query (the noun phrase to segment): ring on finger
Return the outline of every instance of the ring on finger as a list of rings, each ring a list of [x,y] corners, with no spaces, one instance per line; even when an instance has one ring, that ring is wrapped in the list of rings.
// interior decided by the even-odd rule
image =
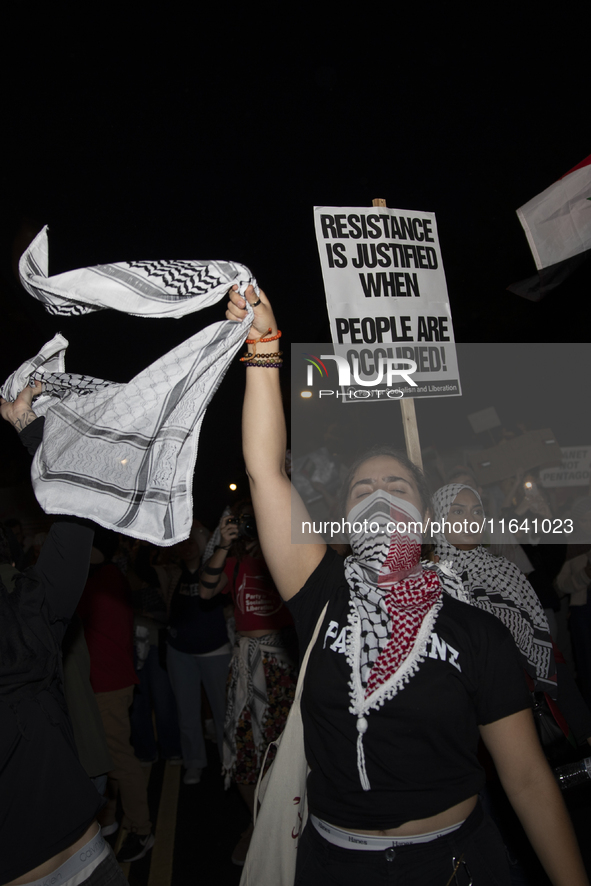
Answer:
[[[260,297],[253,303],[251,303],[252,308],[256,307],[262,303]]]

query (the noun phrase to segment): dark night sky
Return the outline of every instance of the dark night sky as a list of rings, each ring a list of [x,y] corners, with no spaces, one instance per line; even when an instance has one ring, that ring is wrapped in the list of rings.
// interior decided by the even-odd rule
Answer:
[[[66,361],[69,369],[123,381],[201,326],[223,316],[222,306],[179,320],[144,320],[110,312],[63,322],[49,316],[15,283],[14,257],[26,244],[25,231],[49,223],[51,273],[105,261],[139,258],[225,258],[247,263],[271,298],[287,341],[322,341],[330,338],[311,213],[314,205],[369,205],[373,197],[383,196],[392,207],[436,212],[457,341],[586,341],[591,261],[539,305],[505,292],[508,284],[532,275],[535,267],[515,210],[589,154],[588,55],[582,21],[541,18],[539,4],[518,4],[504,18],[493,6],[461,14],[448,5],[363,5],[347,13],[342,5],[324,4],[307,15],[270,3],[220,7],[183,15],[143,13],[141,20],[95,16],[87,21],[39,19],[34,7],[20,7],[21,24],[5,36],[3,108],[8,160],[2,165],[2,274],[0,296],[5,334],[0,364],[2,378],[60,329],[71,342]],[[216,510],[227,478],[240,467],[239,410],[242,377],[240,367],[232,367],[206,419],[197,474],[205,511]],[[219,451],[217,471],[211,476],[211,455]]]

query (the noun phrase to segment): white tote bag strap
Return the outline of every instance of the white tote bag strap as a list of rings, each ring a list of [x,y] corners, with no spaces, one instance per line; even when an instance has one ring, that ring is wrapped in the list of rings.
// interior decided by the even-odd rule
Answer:
[[[318,637],[319,632],[327,610],[328,604],[328,600],[321,613],[317,622],[311,639],[306,651],[300,670],[296,689],[295,698],[299,700],[302,693],[304,680],[308,662],[312,649]]]
[[[268,753],[271,747],[278,747],[285,732],[288,729],[292,711],[299,708],[308,661],[312,650],[318,637],[319,632],[327,610],[328,604],[328,600],[319,617],[309,644],[306,650],[300,669],[293,703],[283,732],[276,741],[270,743],[266,749],[260,774],[255,791],[253,821],[255,825],[256,823],[259,805],[263,800],[268,779],[263,777]],[[270,775],[270,770],[265,774]]]

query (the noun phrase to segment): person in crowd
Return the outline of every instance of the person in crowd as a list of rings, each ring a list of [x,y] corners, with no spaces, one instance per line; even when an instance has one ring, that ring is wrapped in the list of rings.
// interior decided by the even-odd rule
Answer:
[[[222,742],[225,711],[225,691],[231,652],[223,611],[223,600],[203,601],[199,594],[199,578],[198,571],[208,534],[198,521],[194,521],[189,538],[177,546],[182,565],[182,570],[172,593],[167,645],[167,666],[178,709],[183,760],[186,770],[183,780],[185,784],[199,784],[203,769],[208,765],[201,715],[201,683],[205,688],[215,724],[219,754],[222,758]]]
[[[591,497],[587,496],[576,501],[568,512],[575,526],[572,540],[567,549],[566,559],[556,579],[556,588],[563,594],[568,596],[570,601],[569,612],[569,623],[577,671],[577,680],[587,704],[591,706],[591,599],[589,595],[589,588],[591,584]]]
[[[482,527],[485,516],[481,498],[476,489],[462,484],[449,484],[436,491],[433,497],[435,522],[445,530],[435,535],[435,556],[447,563],[461,578],[469,603],[494,615],[502,621],[510,631],[519,650],[523,668],[526,672],[531,690],[546,693],[550,705],[562,724],[564,718],[575,734],[578,744],[591,743],[591,712],[576,687],[570,670],[553,642],[545,612],[537,595],[528,580],[514,564],[501,556],[492,555],[481,545]]]
[[[131,552],[127,577],[132,589],[135,614],[134,620],[135,640],[135,665],[140,684],[136,687],[131,713],[132,742],[137,756],[143,764],[154,763],[160,754],[173,765],[182,763],[177,707],[167,671],[161,664],[161,639],[166,630],[167,608],[161,589],[158,573],[154,567],[160,551],[155,546],[142,542],[136,542]]]
[[[297,678],[290,633],[294,621],[273,583],[259,545],[252,503],[245,500],[234,505],[230,514],[222,519],[220,544],[201,570],[200,593],[202,598],[209,599],[219,593],[231,593],[234,609],[236,637],[231,666],[225,721],[223,767],[228,787],[231,779],[235,782],[252,816],[254,811],[254,794],[265,751],[269,743],[276,740],[282,732],[293,700]],[[253,828],[252,821],[232,853],[232,861],[240,866],[244,864]]]
[[[118,545],[117,534],[97,528],[94,543],[91,571],[78,608],[90,656],[91,668],[90,677],[102,720],[108,747],[114,766],[108,774],[107,804],[100,817],[104,836],[114,833],[119,829],[116,819],[117,797],[120,797],[124,817],[123,824],[128,833],[117,855],[117,861],[130,862],[144,857],[154,844],[148,804],[146,782],[143,771],[130,742],[130,722],[129,709],[132,703],[134,686],[139,682],[133,664],[133,613],[129,586],[120,570],[110,561]]]
[[[486,524],[484,509],[479,492],[472,486],[458,482],[442,486],[433,496],[435,531],[435,554],[440,560],[451,563],[454,571],[461,577],[470,602],[500,618],[511,631],[520,650],[525,669],[540,688],[546,691],[555,687],[555,665],[548,622],[540,602],[528,581],[516,565],[501,557],[493,556],[480,544]]]
[[[295,885],[371,883],[396,880],[409,885],[451,881],[458,872],[480,884],[507,883],[509,874],[501,838],[477,802],[485,777],[476,756],[479,735],[491,753],[505,789],[554,886],[589,884],[564,802],[537,739],[517,649],[508,630],[494,617],[443,592],[444,572],[421,566],[421,526],[430,514],[429,494],[421,471],[404,456],[385,449],[369,452],[352,465],[344,485],[343,500],[353,554],[344,561],[317,535],[307,544],[291,544],[292,512],[296,525],[310,519],[292,491],[284,469],[285,427],[279,384],[279,332],[267,297],[248,288],[244,298],[232,288],[226,318],[244,320],[247,298],[255,310],[250,332],[243,420],[244,455],[263,554],[280,594],[289,603],[303,651],[326,605],[317,642],[310,656],[301,703],[307,763],[309,820],[299,842]]]
[[[521,553],[519,557],[514,558],[508,549],[505,556],[512,558],[527,575],[528,580],[540,600],[549,624],[551,634],[556,643],[558,635],[557,614],[560,610],[560,600],[553,584],[566,558],[566,544],[550,543],[545,543],[545,536],[550,534],[544,530],[551,524],[553,515],[547,493],[541,484],[537,472],[519,470],[513,480],[507,479],[502,485],[505,489],[505,498],[499,516],[504,518],[506,527],[514,519],[519,527],[513,538],[518,542]],[[522,559],[525,554],[527,568],[523,567]],[[509,540],[503,537],[503,541]]]
[[[529,582],[514,563],[500,555],[492,555],[481,543],[485,514],[479,491],[473,486],[457,482],[441,487],[433,496],[435,522],[438,530],[435,535],[435,557],[448,564],[461,577],[468,603],[493,614],[507,626],[517,645],[530,690],[544,693],[549,707],[565,735],[572,729],[578,744],[591,744],[591,712],[578,691],[571,672],[558,649],[553,643],[547,619],[540,600]],[[486,794],[486,802],[492,802],[492,811],[510,847],[509,855],[513,868],[512,875],[520,882],[528,882],[519,860],[519,851],[513,847],[514,837],[503,825],[503,797],[496,794],[493,800]]]
[[[87,576],[94,530],[87,523],[62,517],[52,525],[36,565],[19,574],[15,569],[1,532],[0,541],[0,775],[0,883],[12,886],[36,882],[85,884],[89,886],[113,886],[127,882],[102,835],[96,817],[103,801],[79,760],[64,697],[61,674],[61,644],[66,627],[75,610]],[[31,399],[42,391],[39,383],[22,391],[12,404],[0,398],[0,413],[20,434],[23,443],[32,455],[41,441],[44,419],[36,417]]]

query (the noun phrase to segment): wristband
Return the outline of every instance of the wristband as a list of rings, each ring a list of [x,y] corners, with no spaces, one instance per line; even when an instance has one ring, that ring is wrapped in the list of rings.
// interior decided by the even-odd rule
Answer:
[[[225,568],[224,566],[217,568],[213,568],[206,566],[205,565],[202,569],[203,572],[209,574],[219,574],[223,572]]]

